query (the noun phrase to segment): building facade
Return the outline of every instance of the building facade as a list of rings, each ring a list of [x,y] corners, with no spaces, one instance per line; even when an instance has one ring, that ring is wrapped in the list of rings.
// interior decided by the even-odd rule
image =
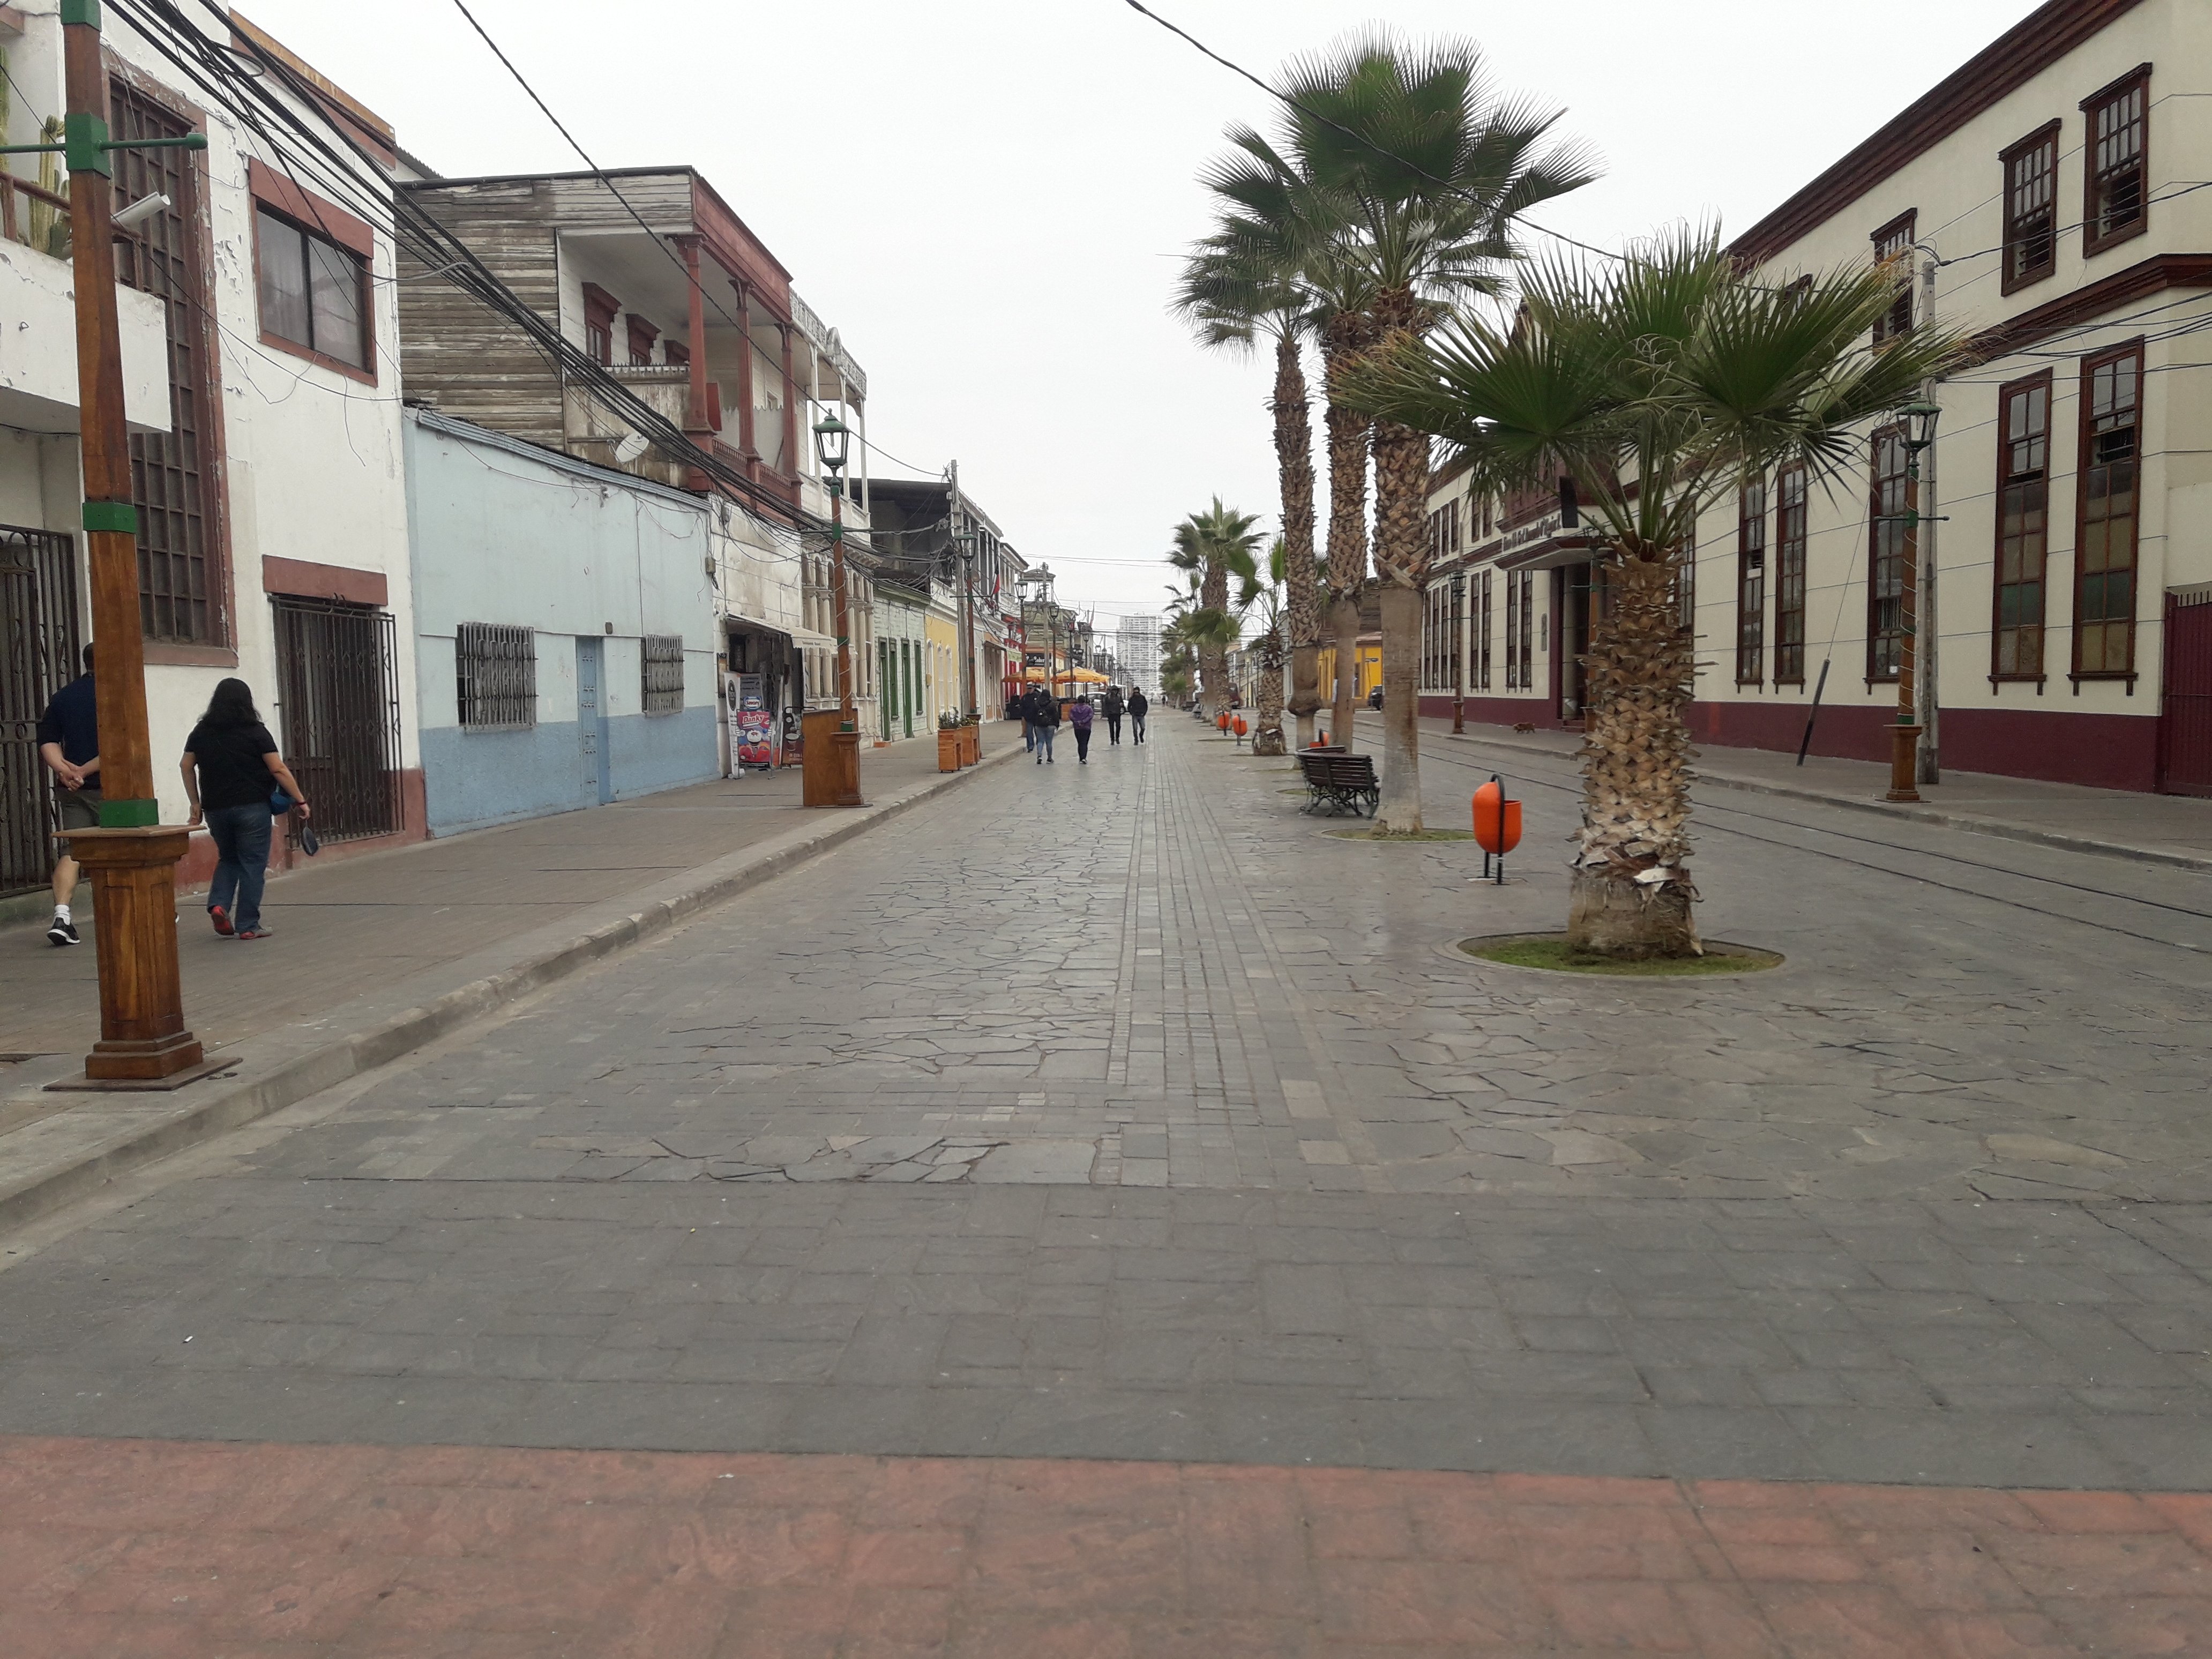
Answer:
[[[397,154],[389,125],[267,35],[214,7],[188,4],[190,21],[263,69],[264,83],[343,152],[357,144],[371,159],[315,161],[313,173],[189,88],[157,49],[112,13],[105,27],[110,127],[125,137],[206,137],[208,148],[116,151],[113,178],[118,204],[161,195],[169,201],[118,241],[118,300],[137,501],[149,726],[163,821],[183,823],[186,807],[173,758],[221,678],[246,679],[314,806],[327,857],[422,836],[425,823],[416,733],[395,285],[386,162]],[[81,523],[75,323],[64,179],[55,157],[0,158],[0,617],[8,660],[0,734],[14,733],[73,667],[89,625]],[[10,143],[45,143],[64,104],[61,27],[57,13],[0,8],[0,48],[7,63],[0,125]],[[0,761],[0,892],[42,884],[50,861],[48,781],[27,738],[7,737]],[[197,835],[178,874],[189,885],[212,872],[213,848]],[[280,840],[271,863],[283,868],[297,851]]]
[[[1929,738],[1942,766],[2119,788],[2212,793],[2212,202],[2199,185],[2212,159],[2212,10],[2191,0],[2051,0],[1735,240],[1736,255],[1775,282],[1872,258],[1893,260],[1899,287],[1887,330],[1938,324],[1972,334],[1977,360],[1937,388],[1942,416],[1916,486],[1901,425],[1865,432],[1851,475],[1836,487],[1793,473],[1754,481],[1704,519],[1682,600],[1697,629],[1698,676],[1687,720],[1700,743],[1795,750],[1812,722],[1813,752],[1883,759],[1896,714],[1907,573],[1919,574],[1918,661],[1933,690]],[[1437,714],[1463,664],[1483,718],[1571,726],[1580,717],[1579,653],[1604,580],[1583,537],[1561,528],[1557,501],[1480,502],[1446,470],[1433,481],[1431,536],[1459,548],[1437,570],[1424,709]]]

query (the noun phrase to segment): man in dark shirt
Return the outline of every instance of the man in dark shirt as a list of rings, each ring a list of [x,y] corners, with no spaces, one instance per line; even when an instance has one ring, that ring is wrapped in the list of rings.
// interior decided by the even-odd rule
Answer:
[[[58,823],[63,830],[98,828],[101,799],[93,645],[83,647],[82,675],[55,694],[38,723],[35,733],[42,762],[54,773]],[[82,943],[72,920],[70,903],[80,871],[76,860],[58,849],[52,877],[55,914],[46,935],[56,947]]]

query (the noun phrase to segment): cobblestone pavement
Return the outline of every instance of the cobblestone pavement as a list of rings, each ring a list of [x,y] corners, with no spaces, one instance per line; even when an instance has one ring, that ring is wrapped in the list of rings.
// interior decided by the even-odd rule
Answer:
[[[2175,1493],[2158,1525],[2101,1529],[2092,1498],[2041,1515],[2043,1557],[2124,1598],[2087,1623],[2014,1575],[2001,1596],[1948,1522],[1930,1520],[1911,1642],[1838,1591],[1802,1629],[1750,1595],[1754,1637],[1685,1638],[1704,1652],[2185,1652],[2212,1625],[2197,1492],[2212,1486],[2212,1136],[2204,1130],[2212,879],[1793,803],[1725,798],[1700,805],[1706,932],[1784,952],[1772,974],[1684,984],[1566,979],[1479,963],[1453,949],[1466,936],[1557,926],[1571,777],[1563,763],[1499,753],[1529,800],[1530,842],[1501,889],[1465,844],[1358,845],[1297,812],[1289,771],[1166,718],[1155,742],[1061,771],[1015,763],[480,1030],[288,1114],[0,1259],[0,1434],[789,1455],[1155,1460],[1265,1471],[1333,1464],[1363,1493],[1421,1472],[1480,1505],[1489,1472],[1576,1482],[1593,1517],[1614,1480],[1643,1477],[1680,1518],[1722,1481],[1790,1513],[1767,1543],[1806,1550],[1796,1583],[1884,1583],[1882,1527],[1858,1525],[1848,1571],[1803,1481],[1897,1484],[1925,1518],[1964,1514],[1996,1488]],[[1612,1638],[1555,1623],[1492,1639],[1471,1601],[1460,1635],[1431,1622],[1378,1651],[1594,1650]],[[1360,1652],[1320,1612],[1212,1651]],[[1033,1593],[968,1541],[963,1584],[999,1583],[946,1652]],[[1455,823],[1486,766],[1431,765],[1434,822]],[[1150,1601],[1081,1652],[1157,1652]],[[2019,1617],[2004,1638],[1942,1635],[1942,1610]],[[874,1652],[842,1624],[826,1640],[758,1650]],[[1655,1611],[1644,1649],[1685,1646]]]

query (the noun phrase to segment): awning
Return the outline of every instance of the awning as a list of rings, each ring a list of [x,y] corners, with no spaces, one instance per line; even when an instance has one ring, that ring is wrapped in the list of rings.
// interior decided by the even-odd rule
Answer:
[[[836,638],[799,627],[784,630],[795,646],[808,648],[819,648],[835,652],[837,647]]]

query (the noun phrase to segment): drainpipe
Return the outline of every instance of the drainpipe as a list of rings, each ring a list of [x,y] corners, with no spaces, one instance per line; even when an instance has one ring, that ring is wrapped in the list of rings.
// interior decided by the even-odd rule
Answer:
[[[1920,580],[1918,643],[1920,647],[1919,722],[1923,728],[1917,763],[1917,781],[1923,785],[1941,782],[1939,727],[1941,692],[1937,539],[1940,524],[1937,488],[1937,443],[1930,443],[1921,460],[1917,561]],[[1922,270],[1922,315],[1923,326],[1934,326],[1938,263],[1933,252],[1926,252]],[[1932,404],[1937,402],[1938,381],[1931,378],[1923,389],[1923,400]]]

